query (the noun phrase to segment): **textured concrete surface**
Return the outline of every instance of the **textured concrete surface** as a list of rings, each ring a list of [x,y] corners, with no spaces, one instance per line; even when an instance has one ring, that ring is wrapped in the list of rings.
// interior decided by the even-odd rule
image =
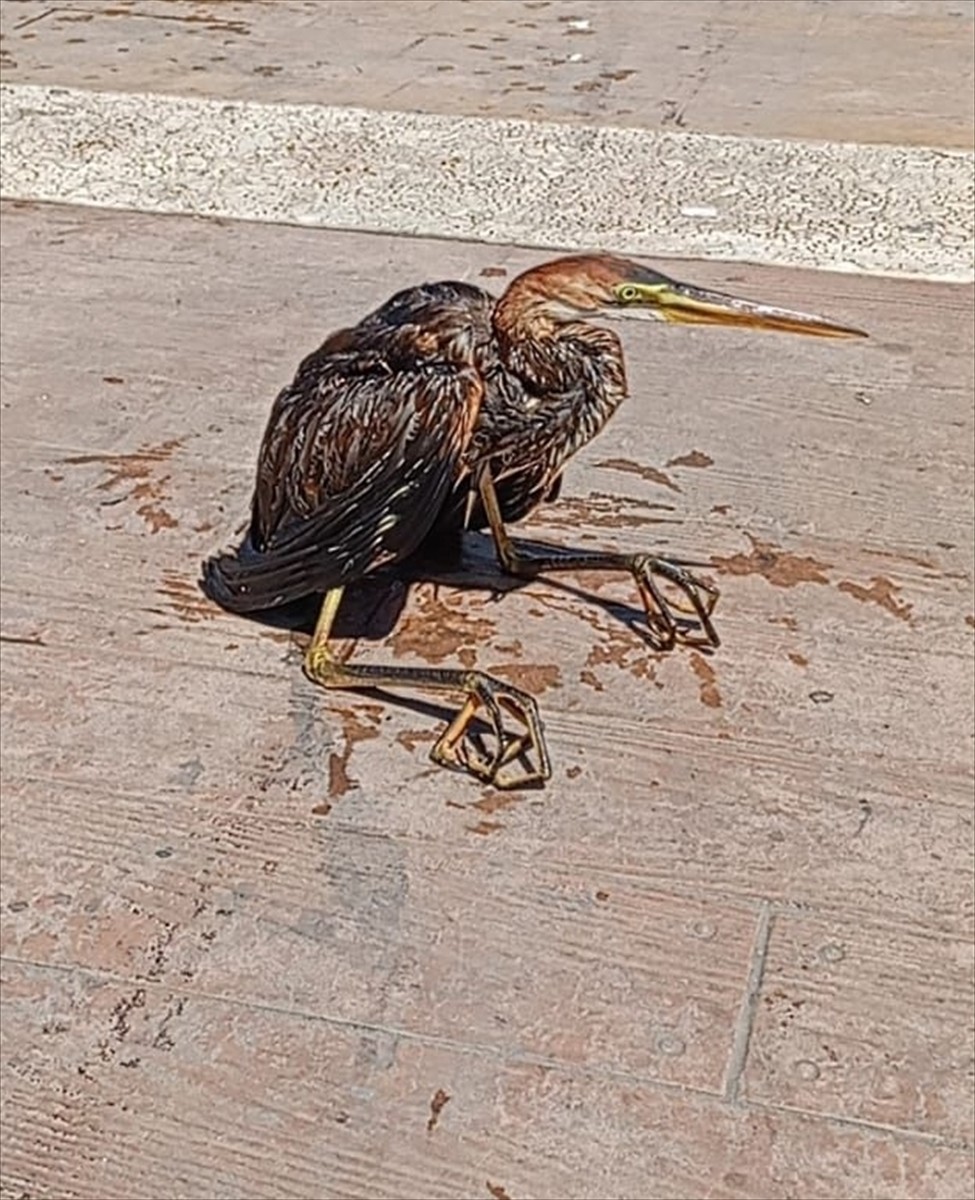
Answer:
[[[603,248],[629,253],[691,255],[794,266],[893,273],[962,281],[975,279],[975,154],[938,148],[816,143],[503,120],[123,94],[21,85],[0,90],[0,115],[3,121],[2,184],[4,196],[172,213],[187,213],[551,247]]]
[[[506,796],[431,768],[426,757],[444,710],[414,698],[321,693],[300,672],[302,633],[226,617],[194,588],[199,558],[233,539],[245,516],[257,443],[273,393],[320,338],[409,282],[457,276],[495,289],[542,254],[511,247],[20,202],[0,204],[2,419],[0,1198],[313,1198],[957,1200],[973,1193],[973,496],[972,287],[705,262],[670,264],[683,277],[848,320],[872,333],[856,345],[663,326],[626,330],[632,399],[570,470],[564,497],[525,527],[530,536],[581,546],[660,547],[713,559],[724,645],[717,654],[650,655],[631,626],[632,589],[594,574],[533,583],[502,595],[483,541],[471,541],[468,582],[361,595],[342,626],[362,661],[475,662],[538,694],[557,770],[547,790]],[[604,128],[971,150],[971,3],[415,4],[4,3],[0,5],[5,82],[248,100],[561,122],[605,147]],[[503,82],[518,65],[545,78],[522,89]],[[808,189],[788,219],[809,219]]]
[[[571,471],[565,498],[530,524],[531,535],[584,545],[663,546],[715,557],[724,648],[716,655],[652,656],[625,623],[630,588],[592,576],[507,593],[418,585],[393,628],[355,617],[363,661],[476,662],[539,693],[557,771],[548,791],[505,796],[430,768],[426,755],[442,710],[379,698],[321,694],[300,673],[300,636],[221,615],[194,590],[198,559],[230,539],[245,514],[255,445],[273,392],[316,338],[406,281],[445,273],[496,286],[537,256],[509,249],[49,207],[4,206],[3,716],[4,1194],[40,1196],[330,1196],[751,1197],[962,1197],[971,1186],[972,363],[969,289],[699,263],[684,270],[700,281],[825,310],[872,330],[870,342],[844,346],[706,330],[653,329],[627,340],[634,397]]]
[[[717,134],[935,146],[973,150],[973,0],[695,0],[691,4],[652,0],[343,0],[265,0],[258,2],[179,0],[5,0],[0,9],[5,81],[196,96],[502,118],[521,117],[573,124],[685,130]]]

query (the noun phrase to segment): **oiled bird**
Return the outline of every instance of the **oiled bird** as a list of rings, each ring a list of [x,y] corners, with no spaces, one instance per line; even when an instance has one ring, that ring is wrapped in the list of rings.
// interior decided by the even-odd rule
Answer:
[[[416,687],[464,694],[465,702],[434,745],[432,759],[502,787],[544,781],[552,770],[534,698],[479,671],[354,664],[336,659],[327,641],[345,588],[363,577],[405,561],[466,528],[490,528],[503,571],[522,577],[581,567],[631,572],[638,586],[653,641],[663,649],[679,642],[718,645],[711,619],[718,591],[686,570],[692,564],[653,554],[613,554],[519,547],[506,528],[558,494],[565,465],[604,425],[628,394],[622,347],[615,333],[591,321],[619,317],[764,328],[830,337],[863,336],[859,330],[817,317],[686,285],[638,263],[610,255],[586,254],[549,262],[514,278],[500,299],[466,282],[438,282],[401,291],[355,326],[335,333],[303,361],[273,405],[259,454],[249,530],[238,550],[205,562],[201,587],[219,605],[237,614],[271,609],[310,595],[325,596],[305,661],[309,678],[328,688]],[[688,602],[679,608],[662,592],[657,580],[669,580]],[[486,722],[491,737],[473,736],[475,716]]]

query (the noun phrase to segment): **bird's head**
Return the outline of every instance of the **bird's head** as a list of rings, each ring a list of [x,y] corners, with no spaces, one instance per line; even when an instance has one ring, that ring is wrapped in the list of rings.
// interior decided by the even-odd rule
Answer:
[[[611,255],[595,254],[562,258],[530,270],[511,283],[507,296],[524,315],[558,324],[596,318],[633,318],[691,324],[714,324],[783,331],[825,337],[866,337],[862,331],[810,314],[793,311],[682,283],[633,261]]]

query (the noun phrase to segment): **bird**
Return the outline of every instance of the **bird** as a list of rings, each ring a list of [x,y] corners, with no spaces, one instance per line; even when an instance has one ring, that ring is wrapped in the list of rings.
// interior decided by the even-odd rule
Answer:
[[[520,545],[507,529],[559,494],[566,465],[602,429],[628,394],[622,343],[605,322],[621,318],[776,330],[832,338],[866,337],[864,331],[819,317],[682,283],[644,264],[607,253],[583,253],[547,261],[514,277],[499,298],[468,282],[442,281],[402,289],[351,328],[338,329],[304,360],[273,402],[259,450],[249,525],[240,546],[204,561],[199,585],[209,598],[230,613],[270,611],[308,596],[323,597],[303,667],[310,680],[328,689],[412,688],[463,695],[464,702],[432,746],[432,761],[499,788],[539,786],[551,777],[551,761],[534,697],[478,670],[356,663],[338,659],[327,644],[345,591],[350,585],[458,541],[464,530],[490,529],[501,570],[520,579],[582,567],[629,573],[636,581],[653,646],[664,651],[678,643],[716,647],[720,642],[711,620],[719,592],[688,569],[702,564],[655,554],[622,554]],[[659,581],[674,585],[684,602],[668,599]]]

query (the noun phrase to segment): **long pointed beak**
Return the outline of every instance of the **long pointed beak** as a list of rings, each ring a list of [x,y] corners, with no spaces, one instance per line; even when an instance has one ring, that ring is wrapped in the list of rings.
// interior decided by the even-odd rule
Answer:
[[[691,324],[714,324],[783,331],[822,337],[868,337],[864,331],[828,320],[820,316],[785,309],[673,281],[653,285],[647,300],[654,316],[671,322]],[[623,309],[623,315],[639,315],[639,307]],[[644,308],[643,313],[648,316],[652,313]]]

